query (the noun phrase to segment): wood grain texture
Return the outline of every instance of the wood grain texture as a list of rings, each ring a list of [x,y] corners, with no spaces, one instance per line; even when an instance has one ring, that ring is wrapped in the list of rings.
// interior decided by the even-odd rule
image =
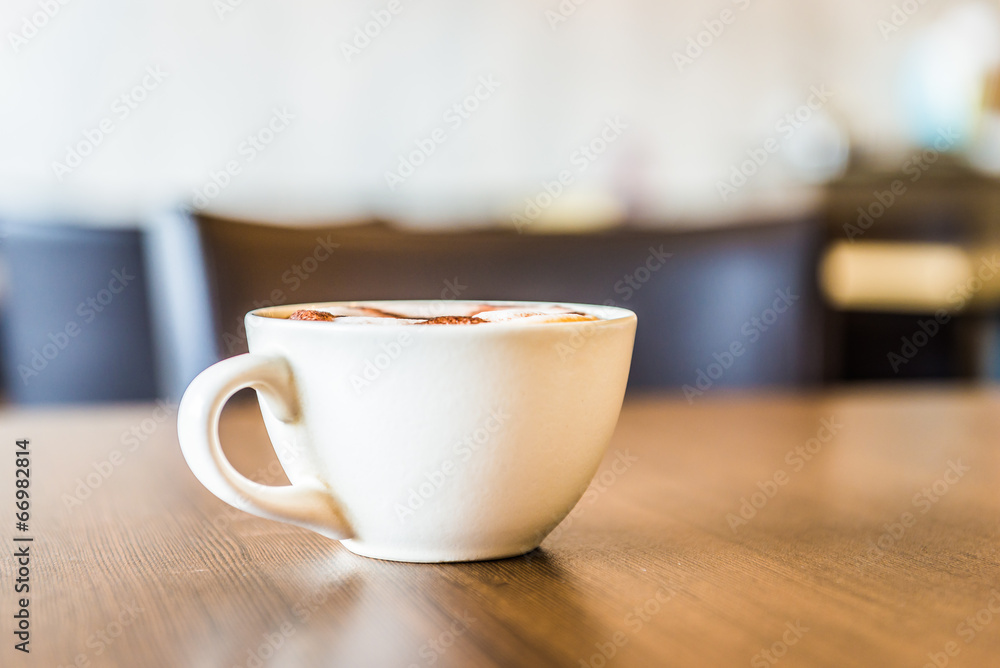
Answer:
[[[825,394],[799,398],[730,396],[695,403],[651,396],[628,400],[603,469],[576,511],[537,550],[525,557],[473,564],[409,565],[361,558],[319,535],[231,510],[204,490],[187,470],[177,445],[174,418],[148,405],[115,408],[1,412],[0,437],[9,454],[0,458],[0,535],[7,555],[13,551],[13,440],[26,437],[32,440],[32,654],[12,651],[13,568],[8,555],[0,573],[0,666],[18,666],[312,666],[922,666],[950,646],[949,666],[1000,666],[1000,611],[1000,595],[990,600],[1000,581],[1000,394],[991,390],[932,389]],[[267,482],[280,481],[255,407],[246,403],[226,409],[222,438],[239,468]],[[733,529],[727,515],[739,516],[742,498],[761,504],[755,516]],[[66,499],[91,473],[96,489],[77,506]],[[124,458],[104,480],[98,470],[114,449]],[[758,653],[771,646],[780,656],[774,664]]]

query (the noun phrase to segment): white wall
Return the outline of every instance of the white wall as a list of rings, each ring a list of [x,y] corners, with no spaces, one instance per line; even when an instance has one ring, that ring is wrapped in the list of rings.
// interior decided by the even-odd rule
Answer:
[[[929,0],[897,31],[884,35],[877,22],[890,19],[895,0],[711,0],[586,0],[553,29],[545,11],[558,11],[558,0],[470,3],[457,0],[398,0],[399,14],[349,63],[341,47],[390,0],[347,2],[246,0],[221,16],[217,8],[240,0],[149,2],[128,0],[5,0],[0,23],[0,216],[122,219],[181,200],[186,201],[231,159],[242,169],[208,206],[221,213],[283,220],[336,220],[383,214],[423,226],[509,218],[563,169],[574,182],[546,214],[615,216],[627,212],[667,223],[746,218],[756,211],[791,212],[810,203],[809,166],[846,136],[890,165],[910,143],[897,95],[902,57],[932,21],[965,2]],[[770,135],[782,139],[779,152],[736,194],[723,203],[716,183]],[[393,192],[384,174],[438,126],[447,138],[419,169]],[[811,86],[826,86],[834,95],[790,140],[777,133],[776,122],[807,100]],[[52,166],[106,117],[114,129],[73,172],[57,177]],[[725,9],[734,19],[694,62],[680,71],[673,56]],[[580,172],[576,148],[599,134],[607,119],[621,118],[628,125],[603,156]],[[247,136],[266,126],[275,108],[287,109],[295,118],[252,162],[239,148]],[[445,110],[475,91],[479,77],[492,77],[501,84],[458,129],[444,121]],[[126,118],[116,99],[141,83],[148,68],[160,68],[167,75]],[[45,5],[53,15],[32,37],[24,24]]]

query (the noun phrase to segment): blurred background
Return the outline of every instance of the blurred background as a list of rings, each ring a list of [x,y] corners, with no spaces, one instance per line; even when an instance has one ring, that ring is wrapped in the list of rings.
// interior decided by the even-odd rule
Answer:
[[[1000,374],[1000,186],[1000,4],[983,0],[712,0],[516,0],[485,5],[446,0],[374,0],[363,2],[212,0],[138,3],[121,0],[6,0],[2,10],[0,133],[0,358],[4,402],[20,403],[122,401],[179,396],[193,375],[218,359],[247,350],[241,316],[257,306],[322,300],[423,299],[524,299],[616,304],[640,314],[630,386],[674,391],[694,401],[729,388],[799,388],[842,383],[927,380],[992,381]]]

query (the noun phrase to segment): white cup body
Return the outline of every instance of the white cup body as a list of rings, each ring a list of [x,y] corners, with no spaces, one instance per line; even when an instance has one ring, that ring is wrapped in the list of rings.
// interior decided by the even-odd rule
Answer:
[[[329,491],[354,534],[343,543],[357,554],[393,560],[431,562],[488,559],[522,554],[538,546],[580,499],[603,457],[617,421],[626,386],[636,323],[634,314],[622,308],[569,305],[602,318],[598,321],[415,326],[345,325],[284,319],[295,309],[348,305],[330,303],[266,308],[246,315],[250,353],[285,358],[290,368],[299,411],[297,419],[283,422],[261,394],[261,407],[268,432],[291,483],[320,481]],[[441,302],[364,302],[385,309],[435,313]],[[449,303],[461,312],[462,302]]]

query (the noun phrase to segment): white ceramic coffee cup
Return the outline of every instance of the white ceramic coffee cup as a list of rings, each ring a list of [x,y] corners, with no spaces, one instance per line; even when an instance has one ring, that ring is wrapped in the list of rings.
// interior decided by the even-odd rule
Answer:
[[[355,305],[347,302],[273,307],[249,312],[245,318],[250,353],[224,360],[203,371],[190,385],[179,406],[179,437],[184,456],[197,478],[221,500],[255,515],[296,524],[341,541],[356,554],[397,561],[440,562],[491,559],[522,554],[538,546],[580,499],[605,453],[622,405],[637,319],[633,312],[615,307],[566,304],[601,320],[551,323],[508,322],[473,325],[346,325],[286,319],[293,311]],[[244,386],[256,388],[266,427],[291,486],[266,486],[245,478],[225,459],[218,436],[218,418],[228,397]],[[363,302],[380,308],[430,316],[464,312],[478,302],[407,302]]]

